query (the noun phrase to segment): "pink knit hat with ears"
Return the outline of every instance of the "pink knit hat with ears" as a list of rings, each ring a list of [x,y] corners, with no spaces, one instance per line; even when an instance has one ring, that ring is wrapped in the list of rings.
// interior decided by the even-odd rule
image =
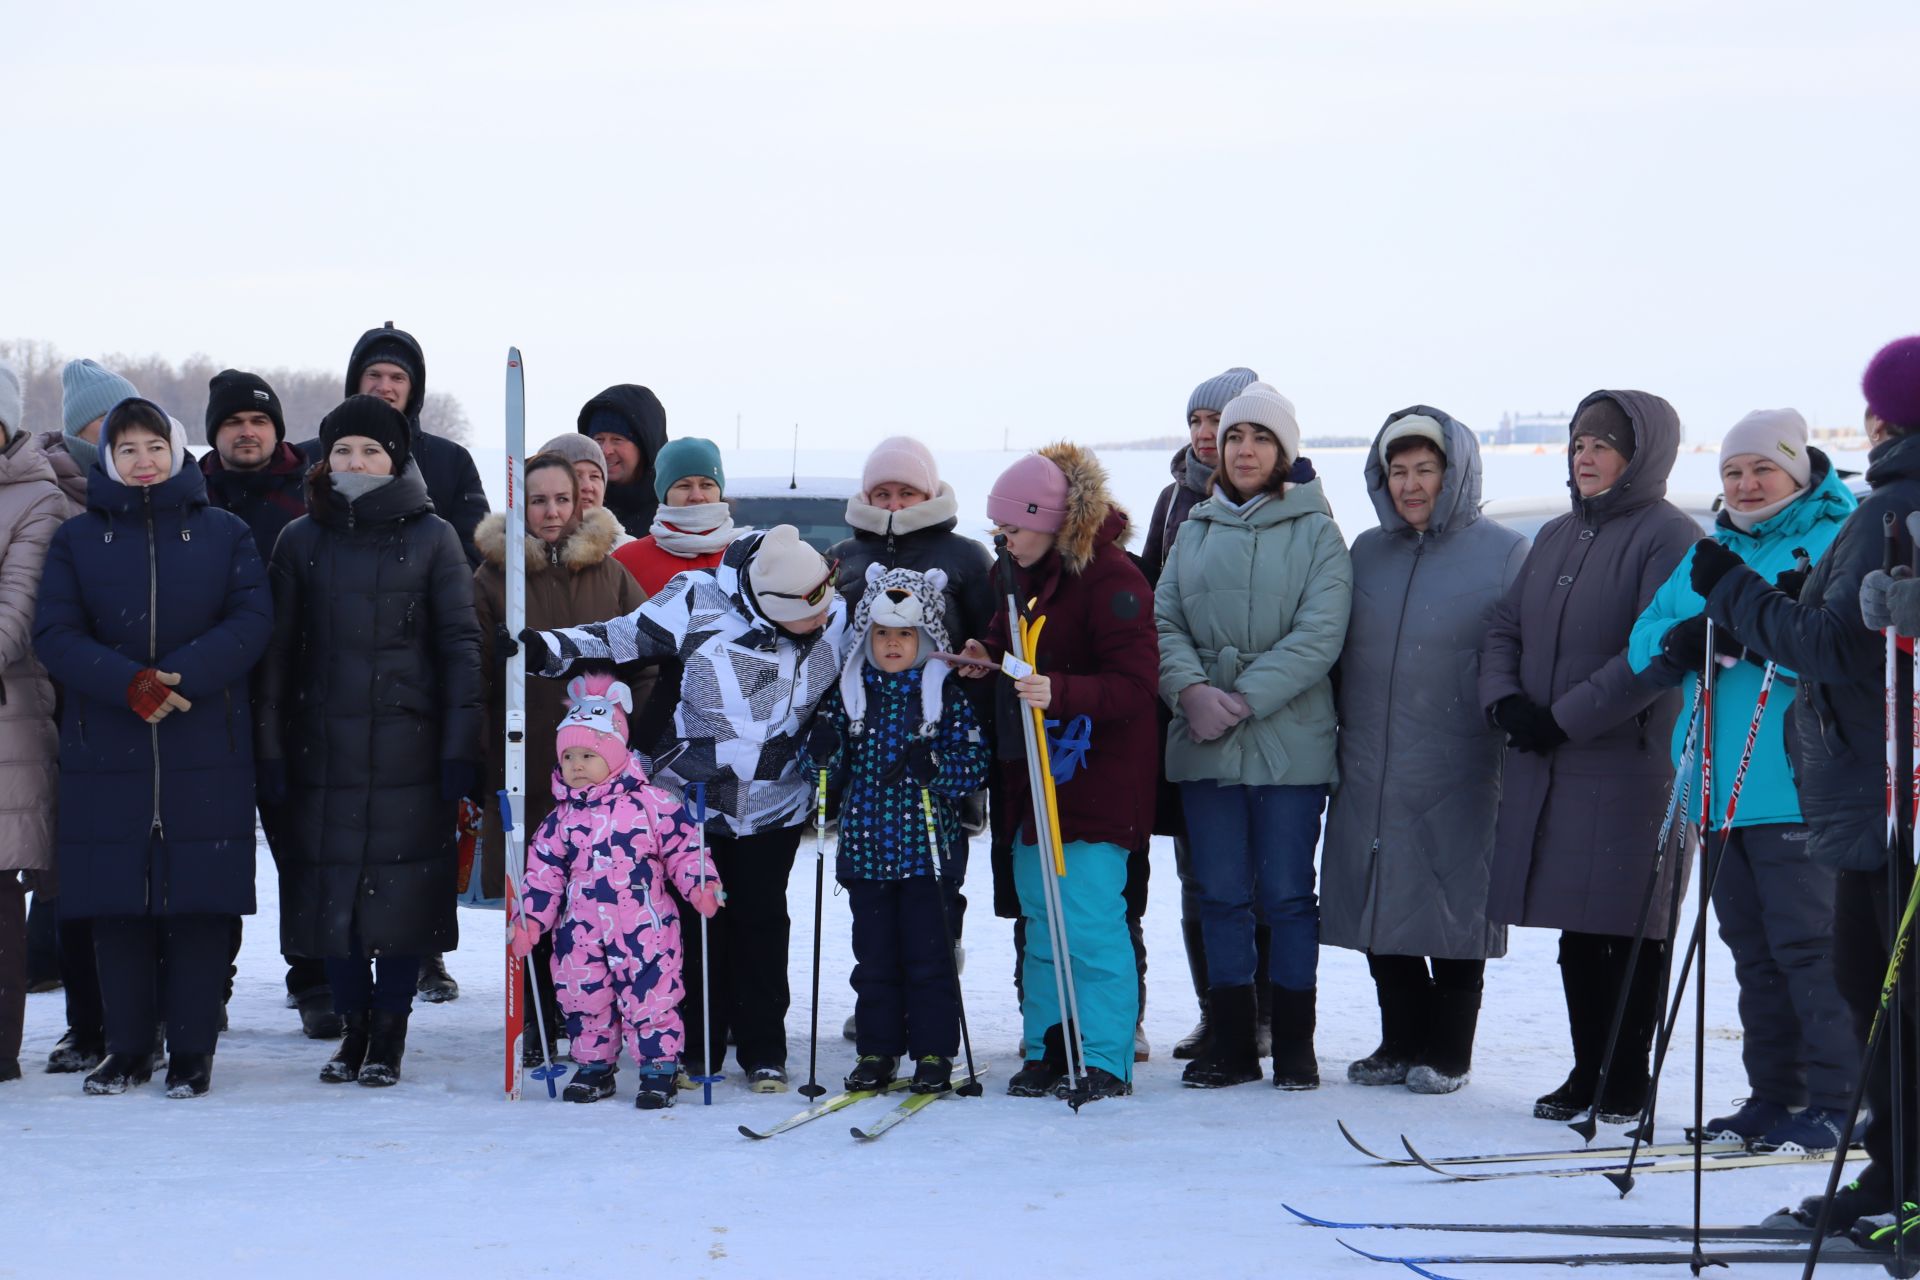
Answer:
[[[1069,484],[1066,474],[1050,459],[1039,454],[1029,454],[1013,464],[995,481],[986,504],[988,518],[997,525],[1036,532],[1057,533],[1063,526],[1067,512]]]
[[[936,461],[927,446],[912,437],[894,436],[883,440],[875,446],[864,464],[861,482],[863,496],[870,494],[874,487],[888,481],[910,485],[929,497],[939,496],[941,484]]]
[[[601,756],[607,763],[612,774],[624,772],[629,761],[627,713],[633,709],[633,698],[629,686],[603,673],[577,677],[569,681],[567,688],[569,710],[558,727],[555,749],[557,758],[571,747],[585,748]]]

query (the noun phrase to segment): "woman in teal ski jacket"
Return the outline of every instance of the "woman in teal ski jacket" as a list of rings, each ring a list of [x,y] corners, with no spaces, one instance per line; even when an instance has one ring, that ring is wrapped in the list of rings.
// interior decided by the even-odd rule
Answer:
[[[1779,669],[1759,726],[1712,897],[1723,938],[1734,957],[1750,1096],[1737,1111],[1708,1121],[1709,1136],[1738,1139],[1766,1151],[1794,1143],[1809,1151],[1832,1150],[1845,1123],[1858,1057],[1834,971],[1831,944],[1836,871],[1813,860],[1783,735],[1798,684],[1793,672]],[[1752,412],[1727,433],[1720,456],[1725,502],[1712,536],[1758,574],[1794,595],[1805,576],[1802,560],[1819,560],[1857,504],[1825,455],[1807,444],[1807,426],[1799,413],[1788,409]],[[1691,586],[1694,552],[1690,550],[1635,622],[1628,657],[1635,671],[1688,686],[1686,710],[1676,724],[1671,748],[1678,772],[1686,747],[1705,656],[1705,600]],[[1714,640],[1722,662],[1714,676],[1713,783],[1707,814],[1716,832],[1721,824],[1762,684],[1764,662],[1722,630]],[[1688,769],[1677,774],[1698,820],[1701,770],[1697,744]]]

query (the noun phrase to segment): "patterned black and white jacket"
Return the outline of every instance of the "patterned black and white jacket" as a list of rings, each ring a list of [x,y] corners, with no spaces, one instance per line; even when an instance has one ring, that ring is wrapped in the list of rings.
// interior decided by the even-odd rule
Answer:
[[[599,659],[618,664],[676,656],[684,666],[680,700],[661,742],[639,745],[653,760],[666,762],[652,771],[655,783],[682,790],[691,782],[705,782],[709,828],[739,837],[799,825],[809,820],[815,788],[798,763],[803,734],[821,700],[838,680],[850,642],[844,602],[836,596],[821,630],[801,638],[782,630],[758,610],[745,569],[763,535],[755,531],[736,538],[717,567],[684,572],[632,613],[604,622],[540,633],[548,662],[536,674],[557,678],[580,660]]]

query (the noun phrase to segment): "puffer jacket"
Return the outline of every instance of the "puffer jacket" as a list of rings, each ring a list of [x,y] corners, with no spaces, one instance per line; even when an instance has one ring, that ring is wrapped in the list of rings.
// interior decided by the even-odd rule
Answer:
[[[1349,553],[1317,478],[1257,500],[1245,513],[1233,509],[1218,495],[1193,507],[1155,589],[1155,619],[1159,635],[1159,692],[1173,711],[1166,747],[1166,775],[1173,782],[1208,780],[1254,786],[1331,784],[1336,779],[1336,720],[1329,674],[1345,639],[1351,603],[1352,573]],[[1177,698],[1183,689],[1203,683],[1242,695],[1253,713],[1211,742],[1194,742]]]
[[[88,511],[65,522],[52,541],[41,580],[34,640],[39,659],[64,689],[60,736],[58,850],[62,918],[250,913],[254,908],[254,777],[250,734],[249,677],[267,642],[272,606],[250,532],[238,518],[207,505],[203,475],[190,461],[179,474],[148,487],[128,486],[103,472],[104,459],[90,473]],[[148,666],[181,676],[176,692],[192,706],[149,725],[128,707],[128,686]]]
[[[1495,609],[1480,656],[1479,699],[1488,712],[1503,698],[1518,693],[1549,709],[1569,741],[1545,756],[1507,748],[1488,913],[1492,922],[1624,936],[1634,933],[1674,769],[1665,749],[1678,709],[1679,693],[1633,671],[1626,652],[1634,621],[1700,534],[1696,523],[1663,498],[1680,439],[1679,417],[1664,399],[1639,391],[1598,391],[1580,403],[1608,397],[1621,406],[1635,430],[1636,449],[1617,482],[1604,493],[1582,500],[1568,475],[1572,510],[1541,528],[1515,582]],[[1666,938],[1669,876],[1684,871],[1685,858],[1668,858],[1649,918],[1647,937]]]
[[[226,467],[216,451],[210,449],[198,462],[206,481],[210,503],[245,520],[253,535],[259,556],[267,562],[280,533],[293,520],[306,513],[305,476],[310,464],[299,449],[283,442],[278,445],[264,469],[240,472]]]
[[[1364,470],[1380,525],[1359,535],[1352,548],[1353,608],[1338,667],[1339,787],[1330,806],[1322,855],[1321,941],[1375,954],[1481,959],[1505,955],[1507,930],[1485,918],[1505,738],[1487,724],[1477,695],[1478,655],[1492,611],[1518,573],[1528,549],[1524,536],[1480,515],[1481,460],[1473,432],[1440,410],[1417,405],[1390,415],[1380,434],[1407,414],[1426,415],[1443,425],[1447,465],[1427,529],[1417,532],[1399,515],[1389,494],[1377,436]]]
[[[52,467],[31,435],[16,431],[0,451],[0,876],[19,871],[45,872],[53,867],[58,738],[54,718],[55,699],[52,682],[32,649],[36,601],[49,546],[67,516],[67,500],[57,484]]]
[[[1826,865],[1844,870],[1874,870],[1885,865],[1883,636],[1864,627],[1858,600],[1861,580],[1889,556],[1883,521],[1892,517],[1896,540],[1891,552],[1894,564],[1912,563],[1913,552],[1905,518],[1920,507],[1920,434],[1892,438],[1871,450],[1866,478],[1871,488],[1809,576],[1798,602],[1772,587],[1770,580],[1744,567],[1729,572],[1707,597],[1706,614],[1753,651],[1798,673],[1801,683],[1783,730],[1803,815],[1810,829],[1809,855]],[[1902,708],[1911,704],[1910,663],[1898,663],[1896,702]],[[1898,732],[1896,766],[1904,777],[1912,751],[1909,734]]]
[[[1151,517],[1141,556],[1150,584],[1157,586],[1158,578],[1172,552],[1179,529],[1196,505],[1210,497],[1204,483],[1196,483],[1196,473],[1202,469],[1192,461],[1192,445],[1180,447],[1170,461],[1170,469],[1174,481],[1161,492]]]
[[[637,582],[610,557],[619,526],[610,513],[598,507],[587,512],[573,533],[554,546],[525,535],[526,625],[537,629],[575,625],[625,615],[646,599]],[[488,716],[485,739],[489,796],[504,785],[505,765],[503,663],[494,652],[496,629],[505,621],[505,516],[490,514],[476,529],[475,540],[485,560],[474,576],[476,613],[480,627]],[[563,683],[530,678],[526,682],[526,778],[548,777],[557,765],[554,743],[556,730],[568,707]],[[496,805],[482,803],[483,894],[497,898],[503,886],[504,841]],[[524,820],[531,830],[549,810],[546,797],[538,787],[528,787]]]
[[[419,467],[434,513],[454,527],[469,563],[477,566],[480,558],[472,538],[479,521],[489,513],[490,505],[473,459],[467,448],[456,441],[424,432],[419,421],[426,396],[427,370],[423,348],[411,334],[389,325],[369,330],[358,340],[348,362],[344,393],[347,397],[358,393],[360,379],[378,344],[397,341],[410,349],[416,372],[404,411],[411,425],[412,461]],[[304,450],[311,461],[319,461],[317,440],[308,442]],[[263,547],[262,554],[271,556],[271,549]]]
[[[664,411],[650,389],[634,384],[615,384],[585,402],[577,418],[577,429],[584,434],[593,415],[604,408],[617,414],[628,423],[640,454],[640,474],[628,482],[607,484],[604,502],[627,532],[637,539],[648,535],[660,501],[654,491],[654,461],[667,439]]]
[[[1104,469],[1091,449],[1064,442],[1037,451],[1060,467],[1068,481],[1067,516],[1051,550],[1028,568],[1014,568],[1016,598],[1032,602],[1032,615],[1045,618],[1032,661],[1052,682],[1052,704],[1044,713],[1054,756],[1060,826],[1064,842],[1110,843],[1128,851],[1146,848],[1152,831],[1157,760],[1155,705],[1158,646],[1152,618],[1152,596],[1143,575],[1124,548],[1132,530],[1130,518],[1111,498]],[[1024,842],[1036,843],[1019,705],[1010,679],[993,675],[998,711],[997,754],[1003,795]],[[1072,740],[1074,722],[1084,715],[1088,721],[1087,748],[1068,779],[1060,779],[1063,738]],[[1004,605],[991,620],[984,646],[997,659],[1006,653],[1010,636]],[[998,885],[1013,885],[1006,849],[995,848],[996,911],[1003,909]]]
[[[827,760],[816,760],[803,748],[802,768],[808,777],[827,769],[830,789],[841,796],[835,875],[840,880],[894,880],[934,874],[919,785],[897,773],[920,727],[921,685],[926,666],[886,674],[859,657],[867,704],[863,732],[854,736],[840,688],[833,689],[817,713],[838,731],[841,747]],[[931,741],[938,769],[928,786],[942,854],[961,836],[959,801],[984,784],[992,759],[960,680],[947,680],[942,689],[942,714]]]
[[[42,432],[34,439],[51,467],[56,482],[67,502],[67,515],[76,515],[85,510],[87,497],[87,469],[71,453],[68,440],[61,430]]]
[[[350,954],[356,933],[367,955],[444,952],[457,944],[455,802],[442,798],[443,762],[479,762],[483,713],[480,633],[473,605],[473,577],[452,527],[434,514],[418,466],[351,502],[340,499],[323,462],[309,475],[309,514],[286,527],[271,558],[275,626],[262,673],[257,735],[262,760],[284,762],[289,788],[281,819],[287,847],[280,850],[282,949],[288,955],[337,958]]]
[[[1858,505],[1822,451],[1811,449],[1813,475],[1808,490],[1784,510],[1744,533],[1721,511],[1712,535],[1770,583],[1795,566],[1798,550],[1819,561]],[[1779,670],[1760,724],[1734,820],[1735,827],[1799,823],[1803,821],[1782,729],[1796,696],[1796,674],[1790,669]],[[1694,670],[1679,671],[1661,656],[1661,640],[1674,625],[1701,612],[1705,602],[1690,585],[1694,552],[1690,549],[1635,623],[1628,652],[1633,668],[1681,684],[1685,703],[1675,723],[1670,752],[1677,770],[1698,693]],[[1760,666],[1750,661],[1716,671],[1713,702],[1715,714],[1713,795],[1706,811],[1718,827],[1764,677]],[[1701,764],[1696,760],[1686,784],[1697,797]]]
[[[811,813],[815,789],[797,768],[802,730],[840,673],[849,639],[845,603],[835,597],[823,628],[803,638],[784,631],[760,612],[747,577],[748,564],[765,534],[754,531],[735,538],[718,569],[683,573],[632,612],[605,622],[540,631],[548,662],[536,674],[557,679],[580,660],[596,659],[621,664],[676,656],[683,665],[682,695],[667,733],[656,743],[641,745],[653,759],[682,742],[687,748],[654,774],[657,783],[683,789],[689,781],[706,783],[709,826],[738,837],[798,825]]]

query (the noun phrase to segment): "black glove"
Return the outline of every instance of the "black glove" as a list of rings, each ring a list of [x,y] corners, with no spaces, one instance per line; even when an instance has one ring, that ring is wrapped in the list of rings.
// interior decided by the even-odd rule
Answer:
[[[454,802],[462,797],[471,795],[478,782],[478,768],[473,762],[462,760],[443,760],[441,766],[440,798],[447,802]]]
[[[1797,602],[1800,598],[1811,571],[1811,563],[1802,561],[1806,567],[1797,567],[1785,571],[1775,578],[1773,585],[1778,590],[1786,594]],[[1804,552],[1796,552],[1803,557]]]
[[[529,674],[543,674],[555,655],[539,632],[531,628],[523,628],[518,634],[518,647],[524,648],[526,658],[525,667]]]
[[[806,747],[808,757],[817,768],[825,766],[840,750],[842,742],[841,736],[835,726],[825,716],[817,716],[807,734]]]
[[[288,773],[285,759],[257,759],[255,763],[256,777],[256,798],[261,805],[271,807],[284,803],[289,787]]]
[[[1690,581],[1693,590],[1704,598],[1709,596],[1724,576],[1744,563],[1739,557],[1712,538],[1704,538],[1696,542],[1691,570]]]
[[[1528,710],[1531,722],[1528,736],[1532,744],[1520,748],[1544,756],[1568,741],[1568,736],[1557,722],[1549,708],[1528,702]]]
[[[924,788],[930,785],[938,771],[931,740],[917,737],[911,741],[898,759],[885,780],[893,784],[907,778],[917,787]]]
[[[1491,708],[1491,716],[1496,726],[1508,735],[1510,745],[1522,750],[1532,749],[1521,740],[1525,737],[1530,743],[1531,720],[1527,713],[1530,703],[1524,695],[1512,694],[1501,699]]]
[[[504,669],[506,663],[511,657],[520,652],[521,647],[519,643],[507,630],[505,624],[496,624],[493,639],[493,644],[495,661]]]
[[[1660,641],[1661,655],[1683,673],[1697,673],[1704,667],[1706,635],[1708,620],[1704,614],[1697,614],[1681,620],[1668,629]]]

